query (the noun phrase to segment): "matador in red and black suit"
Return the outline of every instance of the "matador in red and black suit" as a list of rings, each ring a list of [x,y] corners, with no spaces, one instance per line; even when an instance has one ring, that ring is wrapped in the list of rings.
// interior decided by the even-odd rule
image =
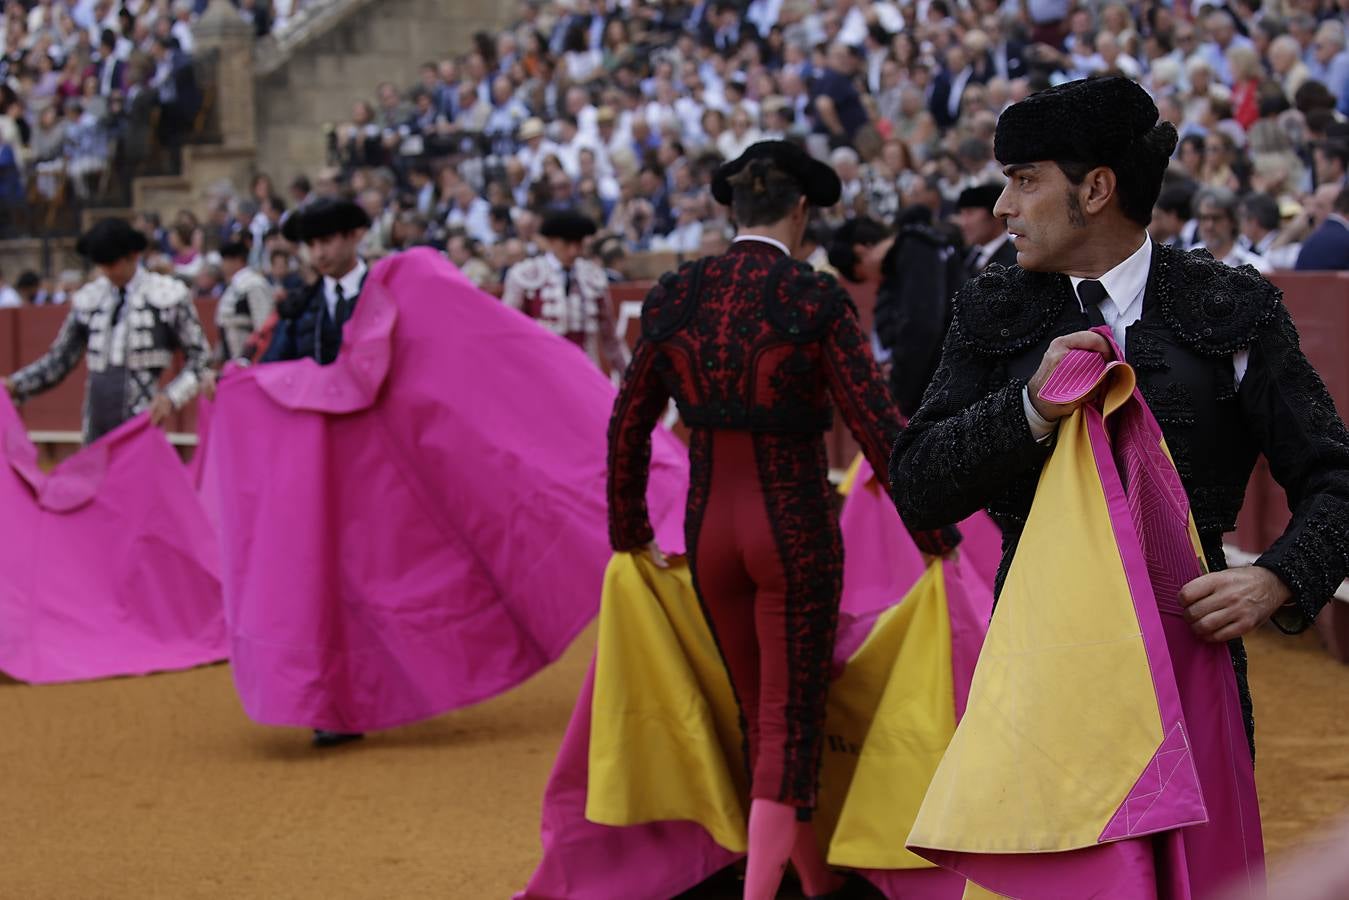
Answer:
[[[875,365],[851,299],[835,279],[793,259],[787,242],[755,232],[790,234],[791,228],[749,228],[740,214],[742,191],[794,192],[803,230],[808,204],[828,207],[838,200],[839,180],[833,171],[786,142],[762,142],[719,170],[712,189],[718,201],[735,207],[741,234],[724,255],[694,261],[663,277],[646,297],[641,334],[610,424],[609,492],[611,539],[615,551],[638,551],[654,539],[645,503],[651,434],[672,396],[691,435],[686,542],[697,594],[723,657],[739,704],[752,779],[751,798],[795,807],[797,820],[807,820],[815,804],[831,660],[842,585],[843,554],[823,436],[832,426],[831,400],[878,472],[887,471],[888,455],[902,425],[885,382]],[[915,534],[924,551],[942,554],[959,537],[953,532]],[[750,859],[754,867],[754,816],[751,812]]]

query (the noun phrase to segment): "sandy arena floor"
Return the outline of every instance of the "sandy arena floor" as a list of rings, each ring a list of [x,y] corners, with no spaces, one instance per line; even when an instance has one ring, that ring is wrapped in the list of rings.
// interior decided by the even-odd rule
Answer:
[[[593,632],[586,634],[560,663],[517,691],[480,706],[323,753],[311,750],[304,731],[256,727],[240,711],[226,666],[144,678],[46,688],[0,682],[0,897],[4,900],[190,900],[194,898],[507,898],[525,882],[539,854],[538,813],[542,790],[593,644]],[[1349,673],[1320,651],[1313,634],[1292,639],[1264,632],[1250,642],[1259,731],[1259,774],[1267,843],[1274,854],[1310,837],[1318,823],[1349,809]]]

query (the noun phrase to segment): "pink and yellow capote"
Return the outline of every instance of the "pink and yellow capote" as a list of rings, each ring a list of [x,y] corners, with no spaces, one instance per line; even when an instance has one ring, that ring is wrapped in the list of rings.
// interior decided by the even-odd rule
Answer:
[[[969,895],[1045,900],[1076,898],[1202,898],[1232,882],[1258,887],[1263,881],[1263,854],[1255,782],[1228,648],[1198,640],[1183,617],[1177,596],[1184,585],[1206,571],[1188,501],[1163,439],[1126,363],[1075,350],[1054,373],[1041,394],[1053,403],[1095,397],[1062,422],[978,662],[967,709],[927,791],[907,843],[914,852],[970,879]]]
[[[547,787],[543,812],[543,858],[521,897],[536,900],[660,900],[691,888],[745,852],[748,786],[736,705],[723,664],[703,618],[685,561],[676,558],[668,571],[655,568],[642,554],[617,554],[609,565],[601,610],[597,652]],[[965,881],[905,850],[901,842],[960,715],[991,607],[991,591],[965,547],[946,560],[924,559],[907,533],[883,487],[867,467],[857,469],[841,519],[847,561],[815,826],[832,864],[860,869],[888,896],[930,900],[959,900]]]

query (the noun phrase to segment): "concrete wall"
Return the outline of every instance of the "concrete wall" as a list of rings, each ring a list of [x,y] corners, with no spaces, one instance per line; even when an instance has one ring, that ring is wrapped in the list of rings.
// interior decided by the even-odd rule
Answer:
[[[274,73],[258,77],[256,95],[258,155],[257,168],[282,183],[300,172],[312,175],[327,162],[323,126],[348,121],[354,101],[364,99],[374,102],[376,86],[386,80],[404,87],[412,87],[422,63],[463,53],[470,46],[472,34],[480,30],[496,31],[509,25],[516,5],[508,0],[379,0],[361,7],[334,27],[297,47],[288,61]]]

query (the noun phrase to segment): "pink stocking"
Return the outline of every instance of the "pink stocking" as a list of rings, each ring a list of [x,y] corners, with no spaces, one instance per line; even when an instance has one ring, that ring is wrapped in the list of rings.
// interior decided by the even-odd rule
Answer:
[[[791,854],[791,860],[801,881],[804,894],[808,897],[817,897],[826,895],[842,887],[845,879],[830,869],[819,847],[813,827],[810,822],[797,822],[795,842]]]
[[[751,802],[748,838],[748,862],[744,896],[745,900],[774,900],[788,860],[792,852],[797,833],[796,808],[770,800],[756,799]]]

